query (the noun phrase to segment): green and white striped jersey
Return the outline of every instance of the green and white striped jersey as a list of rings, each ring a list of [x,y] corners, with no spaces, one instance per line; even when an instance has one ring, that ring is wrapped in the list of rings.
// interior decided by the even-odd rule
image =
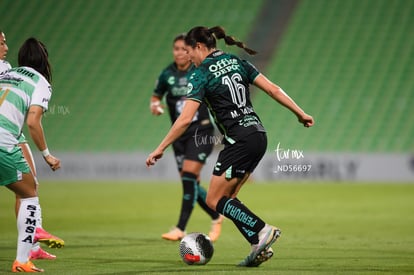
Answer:
[[[50,99],[52,91],[50,83],[39,73],[35,70],[29,67],[15,67],[3,74],[0,74],[0,146],[9,150],[18,144],[18,139],[21,133],[29,107],[33,105],[41,106],[45,112],[48,108],[48,103]]]
[[[8,62],[4,60],[0,60],[0,74],[10,69],[11,69],[11,66],[9,62],[8,64]]]

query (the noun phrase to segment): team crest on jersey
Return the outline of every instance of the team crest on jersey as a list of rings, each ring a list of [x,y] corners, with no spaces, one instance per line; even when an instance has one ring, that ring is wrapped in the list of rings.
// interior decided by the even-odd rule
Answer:
[[[175,77],[174,76],[170,76],[167,81],[169,83],[167,84],[174,85],[175,83]]]
[[[187,89],[187,94],[190,94],[192,92],[193,88],[193,87],[192,83],[188,83],[187,87],[188,91]]]

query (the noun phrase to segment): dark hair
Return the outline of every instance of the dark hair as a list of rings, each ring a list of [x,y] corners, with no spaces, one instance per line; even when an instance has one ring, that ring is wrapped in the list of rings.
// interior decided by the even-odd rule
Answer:
[[[30,67],[34,69],[44,76],[50,83],[52,79],[51,67],[48,58],[48,52],[46,46],[40,41],[35,38],[31,37],[25,41],[19,50],[18,57],[18,66],[25,66]]]
[[[177,41],[181,40],[185,41],[186,35],[185,33],[182,33],[178,35],[174,38],[173,43],[175,43]]]
[[[249,48],[241,41],[237,41],[234,37],[226,35],[224,28],[220,26],[216,26],[211,28],[200,26],[198,26],[191,29],[187,34],[185,39],[185,43],[190,46],[194,48],[196,45],[196,43],[201,43],[205,44],[208,49],[216,48],[216,39],[223,39],[227,45],[235,45],[245,50],[249,55],[255,55],[257,52]]]

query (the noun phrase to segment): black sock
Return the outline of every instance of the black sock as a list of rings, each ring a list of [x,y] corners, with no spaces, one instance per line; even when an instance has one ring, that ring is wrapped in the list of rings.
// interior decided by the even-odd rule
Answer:
[[[259,231],[265,227],[265,222],[248,209],[240,200],[236,199],[231,199],[224,197],[219,200],[216,207],[217,211],[233,221],[236,226],[249,243],[254,244],[258,243],[258,235]]]
[[[181,209],[179,219],[177,226],[180,230],[185,231],[186,226],[193,210],[195,202],[197,198],[197,175],[187,172],[183,172],[181,179],[182,179],[183,191],[183,195]]]
[[[218,219],[219,217],[219,213],[210,208],[206,203],[206,197],[207,193],[206,191],[198,182],[198,186],[197,184],[198,190],[198,194],[197,201],[201,208],[210,216],[212,220]]]

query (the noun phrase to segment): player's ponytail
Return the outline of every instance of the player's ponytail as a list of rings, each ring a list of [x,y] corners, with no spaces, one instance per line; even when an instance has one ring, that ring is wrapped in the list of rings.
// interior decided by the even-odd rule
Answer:
[[[225,43],[228,45],[235,45],[245,50],[248,54],[253,55],[257,54],[258,53],[254,50],[249,48],[242,42],[235,39],[234,37],[226,35],[225,30],[220,26],[216,26],[211,28],[208,31],[216,37],[216,39],[224,39]]]
[[[208,49],[216,48],[216,39],[223,39],[227,45],[235,45],[245,50],[248,54],[253,55],[257,53],[257,52],[249,48],[241,41],[237,41],[234,37],[226,35],[225,30],[221,26],[217,26],[210,28],[200,26],[191,29],[187,34],[185,39],[185,43],[190,46],[194,48],[196,45],[196,43],[201,43],[205,44]]]

